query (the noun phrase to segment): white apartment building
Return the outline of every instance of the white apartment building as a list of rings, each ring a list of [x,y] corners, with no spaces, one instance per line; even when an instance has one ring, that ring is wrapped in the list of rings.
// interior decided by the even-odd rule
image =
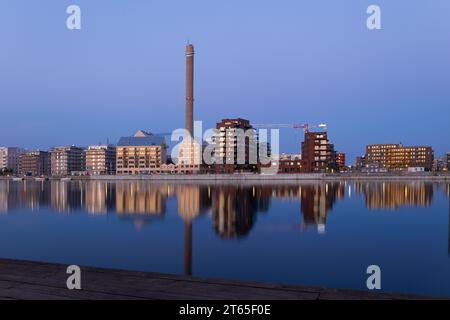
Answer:
[[[15,147],[0,147],[0,170],[5,170],[3,169],[11,170],[14,174],[18,173],[19,163],[19,158],[21,154],[25,152],[23,149]]]

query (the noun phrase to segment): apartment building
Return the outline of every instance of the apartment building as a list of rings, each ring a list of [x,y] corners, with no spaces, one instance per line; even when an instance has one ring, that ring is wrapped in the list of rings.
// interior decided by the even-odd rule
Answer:
[[[15,147],[0,147],[0,171],[7,171],[16,174],[18,173],[19,165],[19,158],[21,154],[25,152],[23,149]]]
[[[402,147],[402,145],[400,144],[373,144],[371,145],[367,145],[366,148],[366,165],[377,165],[381,167],[385,167],[387,163],[387,154],[388,150]]]
[[[433,167],[434,153],[432,148],[427,146],[407,147],[403,147],[389,149],[387,152],[386,167],[390,170],[406,170],[409,168],[424,168],[425,171],[431,171]]]
[[[43,151],[36,151],[26,152],[20,155],[19,160],[19,174],[23,176],[49,176],[51,173],[51,157],[49,152]]]
[[[360,156],[357,156],[356,158],[355,165],[355,169],[357,170],[361,170],[366,167],[366,156],[364,155]]]
[[[425,171],[431,171],[433,167],[434,153],[432,147],[426,146],[413,146],[407,147],[400,144],[378,144],[374,145],[368,145],[366,148],[366,164],[379,167],[380,168],[385,168],[391,171],[406,170],[409,168],[424,168]]]
[[[446,154],[447,168],[448,171],[450,171],[450,152]]]
[[[85,167],[85,153],[83,148],[75,146],[64,146],[52,148],[50,152],[51,156],[51,174],[54,176],[67,176],[71,175],[76,172],[84,171]]]
[[[253,128],[248,120],[239,118],[235,119],[224,119],[215,125],[219,133],[213,138],[216,145],[214,156],[216,164],[215,167],[216,172],[230,173],[242,171],[258,171],[258,138],[257,131]]]
[[[346,169],[346,154],[341,152],[337,152],[339,153],[336,153],[336,160],[337,166],[339,171],[345,171]]]
[[[167,148],[164,137],[151,134],[141,130],[133,136],[120,138],[116,148],[116,162],[117,168],[116,170],[118,175],[154,174],[160,171],[162,165],[166,163],[167,159]]]
[[[89,175],[112,175],[116,173],[116,148],[111,145],[92,145],[87,148],[86,152],[86,173]]]
[[[289,154],[283,153],[274,157],[269,164],[265,165],[260,165],[261,169],[270,167],[271,166],[278,166],[278,174],[287,174],[289,173],[294,174],[303,172],[303,163],[301,154]]]
[[[278,173],[284,174],[282,173],[292,173],[290,174],[298,173],[302,173],[303,171],[303,161],[300,159],[281,159],[279,160]]]
[[[177,173],[188,174],[198,173],[201,170],[203,161],[202,158],[202,144],[192,137],[185,137],[183,141],[180,143],[178,151],[178,157],[176,166],[175,166]]]
[[[338,169],[336,159],[336,153],[333,145],[328,138],[327,132],[321,131],[323,132],[305,132],[305,136],[304,141],[302,144],[302,150],[303,168],[304,172],[334,172]]]

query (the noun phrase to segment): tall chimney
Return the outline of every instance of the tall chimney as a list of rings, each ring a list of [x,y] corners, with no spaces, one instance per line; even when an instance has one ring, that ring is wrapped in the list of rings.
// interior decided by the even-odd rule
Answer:
[[[194,47],[191,43],[186,46],[186,116],[186,129],[193,137],[193,116],[194,94]]]

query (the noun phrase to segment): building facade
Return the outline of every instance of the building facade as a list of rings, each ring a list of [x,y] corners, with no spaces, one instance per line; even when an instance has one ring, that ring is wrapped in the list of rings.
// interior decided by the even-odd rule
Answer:
[[[431,171],[433,167],[434,153],[432,148],[427,146],[409,147],[405,147],[401,146],[401,147],[389,149],[387,153],[386,167],[390,170],[396,171],[397,170],[408,170],[408,168],[424,168],[425,171]]]
[[[302,173],[303,171],[303,163],[301,159],[280,159],[278,164],[278,173],[283,174],[289,174],[287,173],[293,174]]]
[[[448,152],[446,156],[447,162],[447,170],[450,171],[450,152],[449,153]]]
[[[346,169],[346,154],[341,152],[337,152],[339,153],[336,153],[336,158],[337,166],[339,171],[345,171]]]
[[[302,150],[303,168],[304,172],[334,172],[338,169],[336,161],[336,153],[333,145],[328,138],[327,132],[323,131],[324,132],[305,132],[305,138],[302,144]]]
[[[389,171],[408,170],[408,168],[424,168],[425,171],[431,171],[433,167],[434,155],[432,147],[426,146],[418,146],[406,147],[400,144],[379,144],[375,145],[368,145],[366,148],[366,159],[367,165],[370,165],[388,169]]]
[[[287,174],[289,173],[294,174],[303,172],[303,164],[301,154],[289,154],[283,153],[271,160],[271,165],[274,165],[278,167],[278,174]],[[269,165],[261,165],[261,168],[268,167]]]
[[[80,172],[85,170],[85,154],[84,149],[76,146],[64,146],[52,148],[50,152],[51,156],[51,176],[67,176],[71,175],[75,172]]]
[[[447,171],[447,157],[445,156],[443,157],[435,157],[433,161],[433,166],[432,171],[438,172],[443,171]]]
[[[116,148],[116,162],[117,168],[116,170],[118,175],[126,175],[149,174],[156,173],[161,170],[161,166],[167,162],[167,148],[164,137],[151,134],[141,130],[131,137],[122,137],[119,141]]]
[[[116,148],[111,145],[95,145],[93,146],[89,146],[86,151],[86,171],[88,175],[112,175],[116,173]]]
[[[20,155],[19,162],[19,174],[23,176],[49,176],[51,173],[51,157],[49,152],[43,151],[32,151],[30,152],[26,152]]]
[[[359,171],[366,167],[366,156],[364,155],[362,156],[358,156],[356,157],[355,168],[358,172]]]
[[[0,171],[7,171],[13,174],[17,174],[19,170],[19,158],[21,154],[25,152],[23,149],[15,147],[0,147]]]
[[[190,174],[199,173],[202,168],[202,162],[203,164],[202,155],[202,145],[194,138],[188,136],[184,138],[184,139],[179,145],[177,162],[175,168],[177,173],[184,174]]]
[[[374,144],[372,145],[367,145],[365,159],[366,157],[366,165],[377,165],[382,167],[386,167],[387,161],[387,154],[390,149],[396,149],[401,147],[403,145],[399,144]]]
[[[223,173],[230,173],[246,171],[252,171],[254,172],[258,170],[258,138],[257,131],[253,128],[248,120],[239,118],[235,119],[224,119],[215,125],[218,133],[213,139],[216,146],[214,153],[215,165],[216,172]]]

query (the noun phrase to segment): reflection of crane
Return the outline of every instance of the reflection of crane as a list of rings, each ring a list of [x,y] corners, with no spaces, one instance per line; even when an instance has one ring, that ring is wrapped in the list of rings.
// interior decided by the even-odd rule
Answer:
[[[253,127],[257,129],[263,129],[261,128],[272,129],[292,128],[295,129],[304,129],[305,133],[308,133],[310,129],[317,128],[324,129],[322,130],[327,130],[327,125],[325,124],[312,125],[306,124],[252,124]]]

